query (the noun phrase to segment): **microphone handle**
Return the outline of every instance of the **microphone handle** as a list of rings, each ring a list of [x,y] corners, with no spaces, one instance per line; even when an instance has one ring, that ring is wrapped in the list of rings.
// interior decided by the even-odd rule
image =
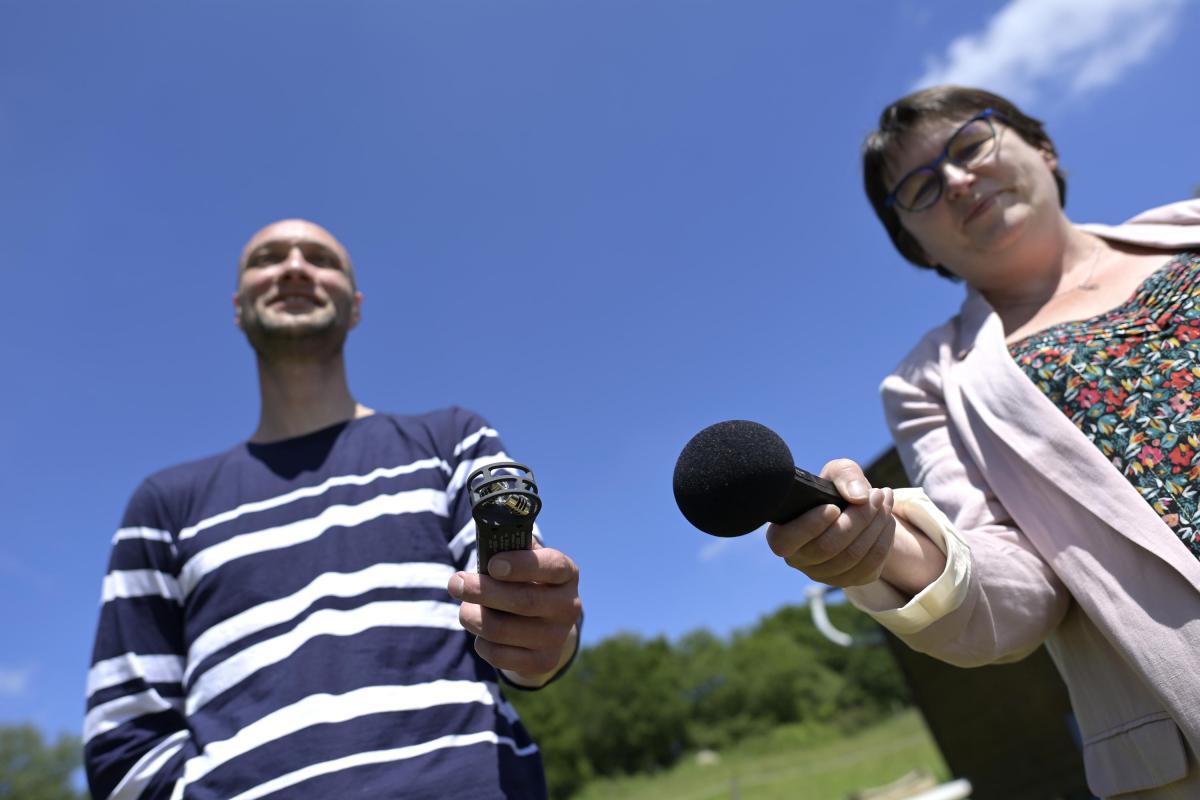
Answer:
[[[827,504],[832,504],[843,510],[849,504],[837,491],[835,485],[830,481],[806,471],[798,467],[794,467],[794,479],[787,493],[769,519],[778,524],[789,522],[804,513],[816,507]]]

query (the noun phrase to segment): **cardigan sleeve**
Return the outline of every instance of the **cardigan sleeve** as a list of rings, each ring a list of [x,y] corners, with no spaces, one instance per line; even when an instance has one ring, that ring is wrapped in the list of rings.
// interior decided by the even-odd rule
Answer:
[[[891,376],[881,385],[885,412],[898,451],[911,479],[924,490],[924,496],[898,495],[897,513],[927,534],[948,555],[944,573],[909,601],[880,582],[846,592],[850,600],[917,650],[962,667],[1019,660],[1037,648],[1061,621],[1070,605],[1070,595],[1048,563],[1037,552],[995,496],[949,419],[931,354],[922,363]]]

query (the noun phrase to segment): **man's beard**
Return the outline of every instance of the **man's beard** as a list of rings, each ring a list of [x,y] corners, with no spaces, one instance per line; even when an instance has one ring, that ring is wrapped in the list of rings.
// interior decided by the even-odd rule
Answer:
[[[348,331],[335,312],[322,319],[308,320],[291,320],[286,324],[280,324],[274,320],[255,314],[243,317],[243,330],[248,341],[261,360],[269,362],[321,362],[342,354]]]

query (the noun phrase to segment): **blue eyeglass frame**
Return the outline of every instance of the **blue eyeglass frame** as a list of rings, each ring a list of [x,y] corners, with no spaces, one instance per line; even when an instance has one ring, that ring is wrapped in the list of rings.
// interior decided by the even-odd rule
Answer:
[[[962,123],[947,140],[942,152],[937,158],[908,172],[897,182],[894,190],[888,194],[884,201],[884,207],[890,210],[897,205],[896,192],[910,176],[922,171],[927,170],[938,176],[941,183],[937,197],[928,205],[911,213],[918,213],[932,207],[940,198],[945,185],[945,178],[941,176],[939,168],[942,163],[948,160],[957,165],[959,163],[950,158],[950,143],[968,126],[974,122],[984,120],[991,122],[991,118],[1004,119],[1003,114],[989,107]],[[993,125],[993,139],[997,135]]]

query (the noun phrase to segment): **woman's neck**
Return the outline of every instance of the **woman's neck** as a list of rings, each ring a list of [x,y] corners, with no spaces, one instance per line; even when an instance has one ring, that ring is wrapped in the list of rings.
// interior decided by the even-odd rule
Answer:
[[[1069,225],[1060,234],[1042,237],[1024,247],[1008,249],[1002,257],[1007,261],[995,273],[1004,276],[995,286],[976,287],[998,313],[1029,317],[1058,297],[1087,285],[1091,279],[1103,244],[1098,238]]]

